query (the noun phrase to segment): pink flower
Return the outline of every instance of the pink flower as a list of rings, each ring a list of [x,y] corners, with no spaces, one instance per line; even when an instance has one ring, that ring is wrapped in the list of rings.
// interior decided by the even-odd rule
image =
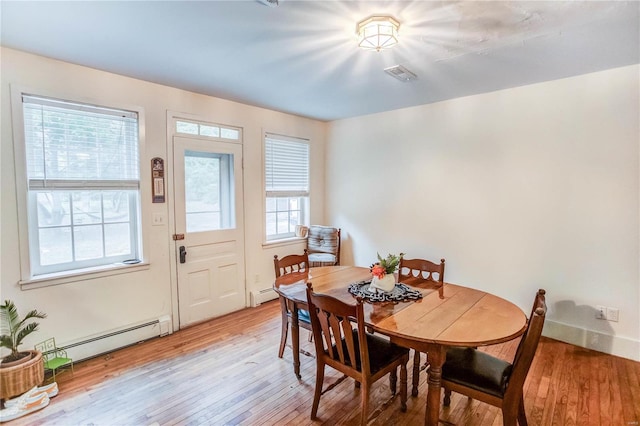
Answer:
[[[378,263],[375,264],[371,266],[371,273],[376,277],[379,279],[383,278],[385,276],[386,272],[385,268],[383,267]]]

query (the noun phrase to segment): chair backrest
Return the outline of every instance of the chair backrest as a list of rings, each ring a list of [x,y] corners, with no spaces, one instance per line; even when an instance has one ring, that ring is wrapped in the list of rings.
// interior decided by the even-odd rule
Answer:
[[[435,263],[428,260],[420,259],[407,259],[401,258],[398,268],[398,282],[415,286],[426,286],[438,289],[440,298],[444,298],[443,290],[445,263],[445,259],[441,259],[440,264]]]
[[[314,293],[310,281],[307,285],[307,295],[309,310],[317,356],[322,356],[326,363],[333,366],[337,363],[356,372],[369,374],[370,370],[364,318],[363,300],[358,296],[355,305],[345,303],[329,295]],[[357,327],[354,331],[354,322]]]
[[[434,282],[443,283],[444,279],[445,259],[441,259],[440,265],[428,260],[420,259],[407,259],[401,258],[398,269],[398,282],[415,285],[428,282]],[[434,278],[434,274],[437,274],[437,278]]]
[[[336,256],[336,260],[339,264],[340,244],[340,229],[332,227],[316,225],[311,225],[309,228],[307,242],[307,248],[309,253],[328,253]]]
[[[274,265],[276,279],[280,276],[296,272],[302,272],[308,270],[309,266],[308,254],[306,248],[303,255],[298,255],[295,254],[286,256],[281,259],[278,258],[278,255],[274,255]]]
[[[57,349],[55,341],[55,338],[50,338],[34,345],[34,348],[42,353],[43,358],[46,362],[57,357]]]
[[[540,289],[536,294],[530,318],[528,319],[527,328],[521,339],[515,355],[512,369],[505,394],[505,399],[510,397],[519,399],[522,391],[525,380],[532,363],[541,335],[546,315],[547,309],[545,296],[546,292],[544,289]]]

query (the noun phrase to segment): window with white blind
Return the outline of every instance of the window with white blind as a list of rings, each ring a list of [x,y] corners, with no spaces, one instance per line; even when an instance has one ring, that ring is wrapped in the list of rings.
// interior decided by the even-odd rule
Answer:
[[[265,185],[266,207],[266,241],[294,237],[296,225],[303,225],[308,224],[309,201],[309,142],[305,140],[266,133],[265,138]]]
[[[22,94],[22,107],[24,130],[24,154],[26,163],[28,232],[30,277],[57,272],[72,271],[127,261],[136,262],[141,258],[140,213],[140,180],[138,114],[132,111],[120,110]]]

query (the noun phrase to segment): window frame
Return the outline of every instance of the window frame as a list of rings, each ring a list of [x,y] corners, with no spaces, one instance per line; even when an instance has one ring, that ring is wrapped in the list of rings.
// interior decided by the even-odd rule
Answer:
[[[263,223],[264,229],[263,236],[265,244],[273,244],[284,241],[297,238],[294,230],[284,233],[268,234],[267,219],[267,214],[272,213],[267,211],[268,198],[274,198],[276,205],[276,216],[279,211],[277,206],[278,200],[285,198],[290,199],[297,198],[298,200],[300,215],[298,225],[309,225],[311,197],[311,145],[309,139],[295,137],[269,132],[263,132],[263,187],[264,191],[263,198]],[[303,144],[307,146],[307,162],[306,167],[307,175],[306,190],[269,190],[267,179],[267,147],[268,139],[284,143],[290,143]],[[291,213],[292,209],[289,208],[281,211]],[[290,217],[288,220],[290,225]]]
[[[145,258],[145,248],[147,244],[145,213],[146,209],[144,200],[150,195],[149,182],[144,177],[150,173],[143,160],[145,128],[145,115],[142,107],[101,100],[82,98],[63,93],[25,87],[11,84],[11,101],[16,197],[17,202],[20,273],[21,280],[17,283],[24,289],[35,288],[130,272],[133,270],[148,269],[149,265]],[[129,111],[137,115],[138,157],[139,161],[138,168],[139,177],[137,189],[134,189],[137,200],[135,211],[130,210],[130,214],[136,213],[129,222],[137,229],[130,231],[135,234],[138,264],[126,264],[119,262],[68,269],[53,272],[45,271],[35,273],[36,269],[31,260],[31,253],[34,239],[30,230],[38,215],[29,214],[30,202],[29,198],[36,193],[30,190],[27,171],[27,154],[26,150],[25,119],[23,107],[23,96],[30,96],[54,99],[65,102],[90,105],[100,108]],[[56,188],[70,192],[82,189],[70,188]],[[109,187],[102,190],[108,191]]]

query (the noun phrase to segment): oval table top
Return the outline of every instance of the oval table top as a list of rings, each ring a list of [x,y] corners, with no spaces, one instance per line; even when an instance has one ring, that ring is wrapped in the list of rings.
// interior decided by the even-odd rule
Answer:
[[[416,301],[365,303],[365,322],[375,330],[382,334],[413,340],[417,342],[442,344],[448,346],[480,346],[504,342],[514,339],[524,332],[527,320],[523,311],[513,303],[487,292],[449,283],[444,283],[444,299],[439,298],[438,290],[416,287],[423,294],[423,298]],[[350,303],[354,302],[354,297],[348,290],[349,284],[371,279],[371,274],[368,268],[349,266],[311,268],[308,273],[295,273],[282,276],[277,279],[274,285],[279,293],[299,304],[306,305],[306,283],[311,282],[315,292],[328,294]]]

